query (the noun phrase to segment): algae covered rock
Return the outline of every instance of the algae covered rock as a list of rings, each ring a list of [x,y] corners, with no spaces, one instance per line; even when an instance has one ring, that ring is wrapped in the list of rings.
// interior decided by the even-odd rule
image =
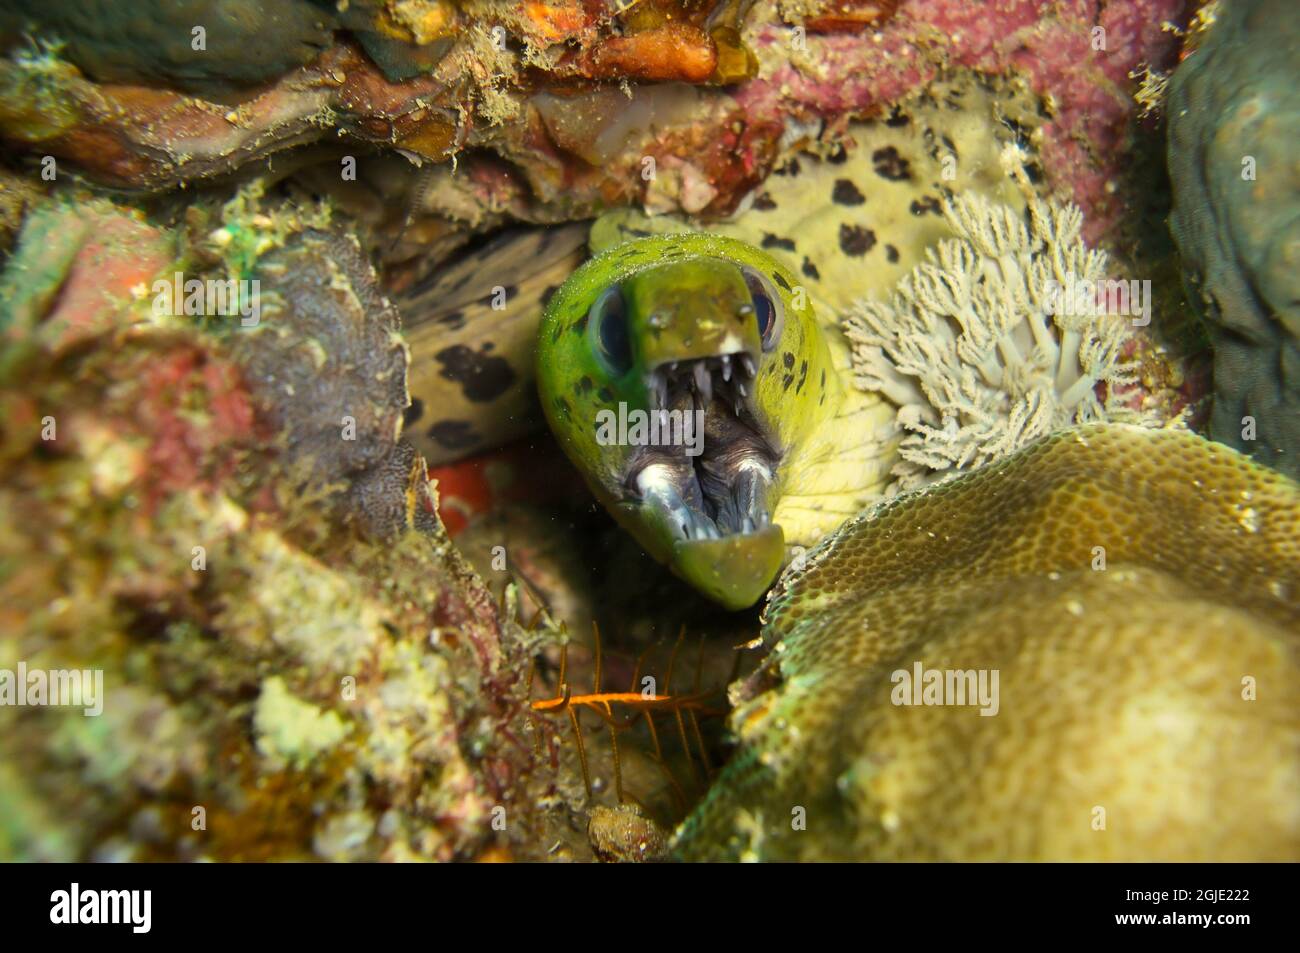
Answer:
[[[300,0],[135,0],[129,4],[108,0],[12,0],[0,14],[0,42],[30,34],[64,47],[70,59],[89,75],[103,82],[166,82],[187,88],[227,88],[268,81],[289,69],[310,61],[331,43],[335,20],[328,9]]]
[[[0,344],[0,690],[8,693],[0,711],[0,860],[367,860],[473,858],[488,852],[531,857],[546,783],[531,788],[532,751],[518,740],[527,659],[521,630],[495,602],[443,533],[420,458],[399,441],[406,364],[394,317],[374,294],[367,271],[347,262],[351,245],[262,213],[227,218],[225,250],[259,249],[265,306],[256,327],[242,327],[238,315],[193,315],[155,306],[155,275],[228,279],[225,262],[201,266],[193,249],[174,258],[178,236],[141,216],[101,203],[53,203],[33,213],[0,284],[6,319]],[[78,705],[12,695],[18,672],[82,676]]]
[[[1175,200],[1170,222],[1194,297],[1203,303],[1215,347],[1214,382],[1215,402],[1209,428],[1213,437],[1293,476],[1300,475],[1300,167],[1294,159],[1294,144],[1300,137],[1300,89],[1296,83],[1296,50],[1300,40],[1300,20],[1290,0],[1235,0],[1217,4],[1207,34],[1170,80],[1168,164]]]
[[[377,291],[374,274],[353,237],[309,228],[259,259],[255,272],[260,290],[265,289],[267,317],[231,338],[232,347],[256,396],[266,407],[277,429],[288,434],[286,450],[291,460],[311,459],[315,478],[324,482],[376,466],[391,453],[401,433],[402,415],[409,401],[406,389],[407,352],[400,335],[400,320],[394,307]]]
[[[677,831],[674,849],[684,859],[841,860],[1107,859],[1300,859],[1300,487],[1229,449],[1184,432],[1095,423],[1059,433],[971,474],[883,502],[847,524],[792,570],[769,599],[763,636],[771,651],[763,671],[740,687],[732,723],[740,748],[705,800]]]

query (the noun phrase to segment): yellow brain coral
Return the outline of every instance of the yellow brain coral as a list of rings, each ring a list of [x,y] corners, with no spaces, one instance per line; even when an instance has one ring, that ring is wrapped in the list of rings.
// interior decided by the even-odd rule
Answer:
[[[766,667],[738,691],[743,700],[732,719],[740,747],[704,802],[676,833],[675,851],[688,859],[1222,859],[1300,859],[1300,486],[1226,448],[1184,432],[1096,424],[1065,431],[957,480],[886,501],[847,524],[785,578],[769,601],[764,639],[773,648]]]

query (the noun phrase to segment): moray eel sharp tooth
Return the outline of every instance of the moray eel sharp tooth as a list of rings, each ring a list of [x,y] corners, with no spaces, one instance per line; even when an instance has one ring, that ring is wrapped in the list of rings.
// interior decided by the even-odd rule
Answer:
[[[694,366],[694,384],[702,406],[707,407],[712,401],[712,376],[705,362],[697,362]]]

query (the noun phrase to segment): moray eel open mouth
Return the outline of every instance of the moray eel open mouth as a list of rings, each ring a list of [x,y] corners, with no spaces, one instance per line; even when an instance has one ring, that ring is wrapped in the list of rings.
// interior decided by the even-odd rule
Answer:
[[[650,414],[660,414],[660,432],[671,431],[675,421],[684,438],[664,446],[640,445],[630,457],[626,484],[630,497],[662,509],[670,527],[678,528],[681,541],[716,539],[759,532],[771,524],[769,493],[780,458],[751,407],[758,359],[743,351],[711,357],[665,362],[647,372],[647,389],[651,396]]]
[[[538,382],[544,410],[559,442],[605,508],[656,558],[705,595],[734,610],[752,605],[765,593],[786,560],[786,541],[778,510],[787,486],[806,460],[810,436],[830,417],[828,378],[834,372],[824,338],[796,276],[759,249],[731,239],[694,233],[640,238],[613,247],[580,267],[551,298],[539,335]]]

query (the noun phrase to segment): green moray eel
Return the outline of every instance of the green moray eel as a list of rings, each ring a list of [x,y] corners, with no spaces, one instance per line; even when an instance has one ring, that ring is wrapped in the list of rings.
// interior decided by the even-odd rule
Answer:
[[[821,318],[794,273],[764,252],[739,240],[711,234],[677,233],[635,239],[606,250],[579,268],[550,299],[539,333],[536,370],[543,409],[558,440],[600,501],[648,552],[706,595],[733,610],[750,606],[762,596],[796,547],[811,545],[878,494],[883,474],[876,433],[880,400],[850,385],[848,351],[834,323]],[[647,423],[666,410],[657,440]],[[702,440],[689,426],[703,416]]]

